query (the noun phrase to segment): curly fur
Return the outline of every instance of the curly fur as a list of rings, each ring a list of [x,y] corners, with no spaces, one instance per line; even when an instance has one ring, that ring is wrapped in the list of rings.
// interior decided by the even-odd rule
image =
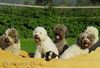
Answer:
[[[87,32],[83,32],[85,33],[81,33],[77,39],[77,42],[66,50],[60,57],[60,58],[67,59],[73,57],[78,56],[82,54],[86,54],[89,53],[89,48],[94,45],[95,39],[94,34],[89,33]],[[87,47],[87,45],[88,45],[88,46]]]
[[[53,52],[57,55],[58,55],[58,51],[55,45],[52,41],[47,34],[46,30],[42,27],[37,27],[33,32],[33,36],[35,41],[36,41],[37,44],[35,53],[34,57],[37,58],[45,58],[46,51],[47,52],[52,51]]]
[[[96,43],[94,43],[96,38],[95,38],[94,34],[89,33],[85,32],[83,33],[81,33],[78,38],[77,41],[78,39],[77,44],[83,49],[90,48],[91,46],[95,44]],[[88,47],[87,45],[88,43]],[[85,46],[85,44],[86,44],[86,45]]]
[[[98,42],[99,39],[98,34],[99,36],[99,32],[97,28],[92,26],[90,26],[86,28],[85,32],[87,32],[93,34],[94,34],[95,38],[95,39],[94,43]]]
[[[95,38],[95,41],[93,43],[95,44],[93,46],[89,48],[89,54],[92,50],[93,51],[100,46],[99,35],[98,37],[99,33],[99,32],[97,28],[92,26],[90,26],[86,28],[85,32],[87,32],[93,34],[94,34]]]
[[[4,34],[0,37],[0,46],[3,50],[12,52],[13,54],[18,55],[19,55],[20,49],[20,44],[19,35],[17,30],[13,28],[10,28],[6,30]]]
[[[68,32],[68,28],[65,25],[62,24],[58,24],[54,27],[53,32],[55,38],[55,41],[54,42],[59,52],[59,55],[61,55],[64,52],[64,50],[66,50],[68,48],[68,45],[66,41],[65,37]],[[57,39],[57,35],[59,37],[59,39]],[[66,47],[65,46],[66,46]],[[64,49],[65,48],[65,49]]]
[[[52,60],[54,58],[59,59],[57,58],[58,54],[57,56],[54,52],[50,51],[48,52],[46,52],[45,56],[46,54],[45,60],[48,61]]]

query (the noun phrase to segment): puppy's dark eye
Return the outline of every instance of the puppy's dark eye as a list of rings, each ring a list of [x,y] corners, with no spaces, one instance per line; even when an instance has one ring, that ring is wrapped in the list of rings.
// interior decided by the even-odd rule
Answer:
[[[58,35],[56,32],[55,35]]]
[[[85,38],[83,37],[79,37],[79,40],[83,40]]]
[[[91,39],[92,39],[92,36],[91,35],[86,38]]]
[[[87,38],[91,40],[95,39],[95,36],[93,35],[89,35]]]

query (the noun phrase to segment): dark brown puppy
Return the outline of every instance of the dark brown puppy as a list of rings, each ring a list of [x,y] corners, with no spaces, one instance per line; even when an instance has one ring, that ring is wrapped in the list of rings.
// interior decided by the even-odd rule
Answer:
[[[58,24],[54,27],[53,31],[55,39],[54,43],[55,43],[57,48],[59,52],[59,56],[60,55],[68,48],[68,44],[67,44],[65,36],[68,32],[68,28],[64,25],[62,24]]]

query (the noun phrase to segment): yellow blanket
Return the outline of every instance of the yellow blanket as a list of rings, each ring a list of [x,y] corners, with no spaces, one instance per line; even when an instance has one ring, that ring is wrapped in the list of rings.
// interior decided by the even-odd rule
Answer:
[[[99,48],[97,49],[96,50],[96,51],[89,53],[91,54],[81,55],[77,57],[72,58],[67,60],[63,59],[54,59],[50,61],[46,61],[43,59],[29,58],[27,53],[23,51],[20,52],[20,55],[24,55],[26,57],[24,58],[21,56],[17,56],[12,54],[12,53],[1,50],[0,51],[0,68],[100,68],[100,48]]]

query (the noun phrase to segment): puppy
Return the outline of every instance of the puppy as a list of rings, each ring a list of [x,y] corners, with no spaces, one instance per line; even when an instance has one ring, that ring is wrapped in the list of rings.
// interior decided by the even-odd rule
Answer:
[[[46,52],[46,53],[45,57],[46,55],[45,60],[48,61],[49,61],[53,59],[54,58],[58,59],[58,55],[51,51]]]
[[[10,29],[7,29],[5,33],[0,37],[0,45],[1,49],[6,50],[4,51],[9,51],[16,55],[19,55],[20,49],[20,44],[19,35],[17,30],[13,28],[8,28]]]
[[[89,33],[94,34],[95,38],[94,44],[95,43],[98,41],[99,41],[99,36],[98,38],[99,33],[98,29],[96,27],[90,26],[89,28],[88,26],[84,32],[88,32]]]
[[[94,44],[95,43],[92,47],[89,48],[89,54],[92,50],[93,51],[100,46],[100,41],[98,36],[99,34],[99,32],[97,28],[92,26],[89,26],[89,28],[88,26],[84,32],[88,32],[89,33],[94,34],[95,38]]]
[[[66,41],[65,35],[68,33],[68,29],[65,25],[61,24],[58,24],[54,27],[53,32],[55,39],[55,41],[54,42],[59,52],[59,56],[60,55],[69,47]]]
[[[67,59],[73,57],[78,56],[82,54],[87,54],[89,52],[89,48],[95,44],[96,43],[94,43],[96,38],[95,38],[94,34],[88,33],[89,32],[85,32],[83,33],[82,33],[78,36],[77,41],[74,45],[70,46],[60,57],[60,58]]]
[[[42,27],[37,27],[33,32],[33,36],[35,41],[37,44],[35,53],[34,57],[37,58],[45,58],[46,56],[45,57],[46,52],[52,51],[53,52],[57,55],[58,55],[58,51],[55,45],[52,41],[47,34],[46,30]]]

